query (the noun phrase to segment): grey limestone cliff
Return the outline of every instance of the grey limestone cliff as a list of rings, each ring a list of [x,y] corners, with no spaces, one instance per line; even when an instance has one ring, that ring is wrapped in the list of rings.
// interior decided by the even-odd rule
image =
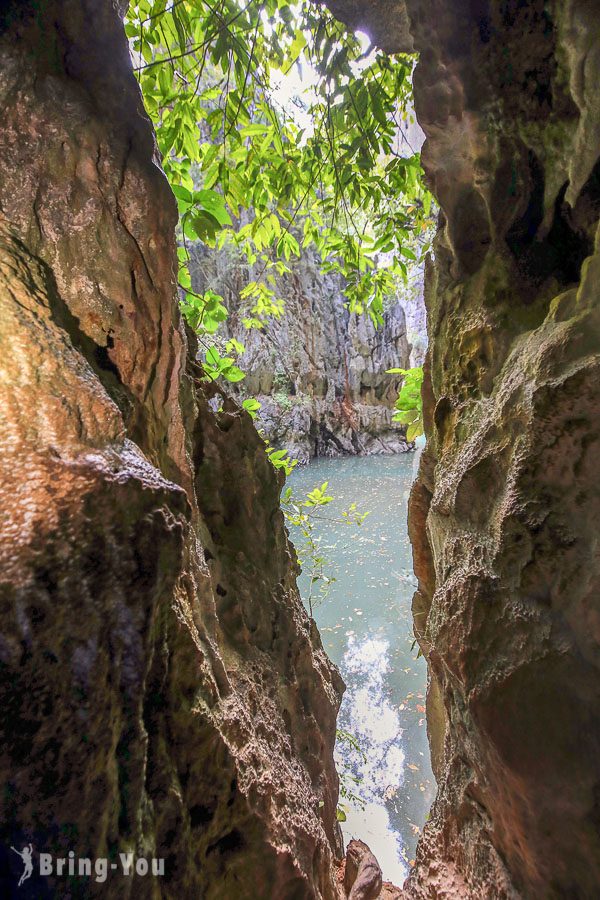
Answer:
[[[381,326],[376,328],[367,315],[352,314],[346,309],[342,278],[334,274],[322,274],[316,254],[305,251],[289,273],[278,279],[277,292],[287,306],[281,319],[271,319],[262,330],[246,330],[242,322],[246,313],[239,293],[254,276],[246,264],[229,249],[215,253],[195,246],[192,250],[192,275],[196,291],[211,288],[222,296],[229,311],[226,335],[240,340],[246,348],[240,363],[247,376],[237,389],[260,400],[259,424],[273,445],[287,448],[291,455],[304,461],[314,456],[394,453],[409,450],[402,427],[392,421],[393,407],[401,381],[400,376],[387,374],[387,368],[406,367],[421,359],[425,342],[422,306],[422,287],[417,282],[406,294],[406,299],[390,301]],[[406,304],[410,306],[411,344],[407,332]]]

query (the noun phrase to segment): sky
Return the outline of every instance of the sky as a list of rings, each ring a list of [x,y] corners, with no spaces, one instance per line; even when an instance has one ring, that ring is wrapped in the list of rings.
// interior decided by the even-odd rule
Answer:
[[[313,134],[313,122],[307,110],[311,103],[316,99],[315,90],[319,77],[314,68],[305,59],[301,66],[295,64],[287,74],[280,72],[273,75],[272,97],[276,104],[282,107],[292,116],[298,127],[304,130],[306,139]],[[397,151],[407,156],[420,150],[425,139],[424,135],[416,121],[407,122],[402,134],[398,135]],[[358,31],[354,33],[360,42],[364,56],[350,65],[356,76],[374,61],[376,53],[375,48],[367,52],[372,45],[368,34]],[[412,119],[415,115],[411,109]]]

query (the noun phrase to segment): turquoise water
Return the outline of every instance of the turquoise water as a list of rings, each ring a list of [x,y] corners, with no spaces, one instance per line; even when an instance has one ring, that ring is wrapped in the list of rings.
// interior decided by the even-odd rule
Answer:
[[[325,508],[317,529],[321,551],[328,561],[327,573],[336,579],[327,597],[313,610],[326,651],[339,668],[347,686],[337,726],[355,737],[366,758],[342,744],[335,749],[338,768],[359,779],[358,783],[344,780],[363,803],[345,801],[347,820],[341,825],[346,841],[356,836],[368,843],[380,862],[385,879],[401,885],[414,858],[416,843],[434,797],[435,785],[430,766],[425,717],[426,666],[413,643],[410,607],[415,585],[406,523],[408,495],[413,477],[414,453],[393,456],[318,460],[293,473],[288,483],[298,495],[326,481],[335,501]],[[352,502],[370,514],[360,528],[336,520]],[[303,596],[308,594],[307,574],[298,579]]]

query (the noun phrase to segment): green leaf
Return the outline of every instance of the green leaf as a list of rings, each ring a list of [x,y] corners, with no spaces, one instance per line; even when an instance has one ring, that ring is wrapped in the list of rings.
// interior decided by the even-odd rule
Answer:
[[[191,192],[187,188],[182,185],[174,184],[176,185],[172,185],[172,190],[177,200],[180,214],[183,215],[193,204],[193,197]]]
[[[222,370],[222,374],[225,379],[230,382],[236,383],[242,380],[246,377],[245,373],[236,366],[235,365],[231,365]]]
[[[215,218],[220,225],[232,225],[232,220],[225,207],[225,202],[223,197],[214,191],[210,190],[202,190],[194,192],[194,202],[198,204]]]
[[[401,410],[397,412],[393,416],[393,420],[398,422],[402,424],[411,424],[419,419],[419,411],[416,409],[412,409],[410,410]]]
[[[234,338],[231,338],[226,344],[226,348],[227,352],[234,352],[241,356],[245,351],[245,346]]]
[[[261,403],[254,398],[248,398],[242,401],[242,406],[250,415],[255,420],[258,411],[261,407]]]
[[[184,228],[186,235],[190,236],[189,231],[191,230],[191,234],[192,240],[195,236],[202,241],[207,242],[214,242],[217,232],[221,229],[218,221],[209,212],[203,211],[189,217]]]
[[[411,424],[407,429],[406,435],[407,441],[411,442],[415,440],[419,436],[423,433],[421,428],[419,424]]]
[[[262,135],[269,131],[270,131],[270,126],[266,123],[259,122],[257,123],[253,123],[247,126],[242,129],[242,135],[245,137],[258,135]]]

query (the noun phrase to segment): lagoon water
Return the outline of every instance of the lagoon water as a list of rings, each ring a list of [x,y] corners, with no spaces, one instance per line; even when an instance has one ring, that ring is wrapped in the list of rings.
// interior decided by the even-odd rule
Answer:
[[[336,663],[347,686],[337,726],[355,737],[364,757],[345,742],[338,742],[336,757],[339,772],[346,771],[344,782],[361,801],[344,800],[347,818],[342,827],[346,842],[356,836],[368,843],[383,869],[384,879],[401,885],[414,858],[416,843],[434,797],[435,783],[430,767],[425,718],[426,667],[414,644],[410,607],[415,585],[406,523],[408,495],[413,477],[414,453],[393,456],[316,460],[304,468],[295,470],[288,482],[297,497],[328,480],[333,502],[324,508],[317,527],[321,551],[328,561],[327,573],[336,579],[325,599],[313,610],[328,656]],[[353,502],[369,516],[360,527],[339,520],[341,512]],[[309,592],[306,572],[298,579],[303,597]],[[294,532],[291,539],[302,540]]]

